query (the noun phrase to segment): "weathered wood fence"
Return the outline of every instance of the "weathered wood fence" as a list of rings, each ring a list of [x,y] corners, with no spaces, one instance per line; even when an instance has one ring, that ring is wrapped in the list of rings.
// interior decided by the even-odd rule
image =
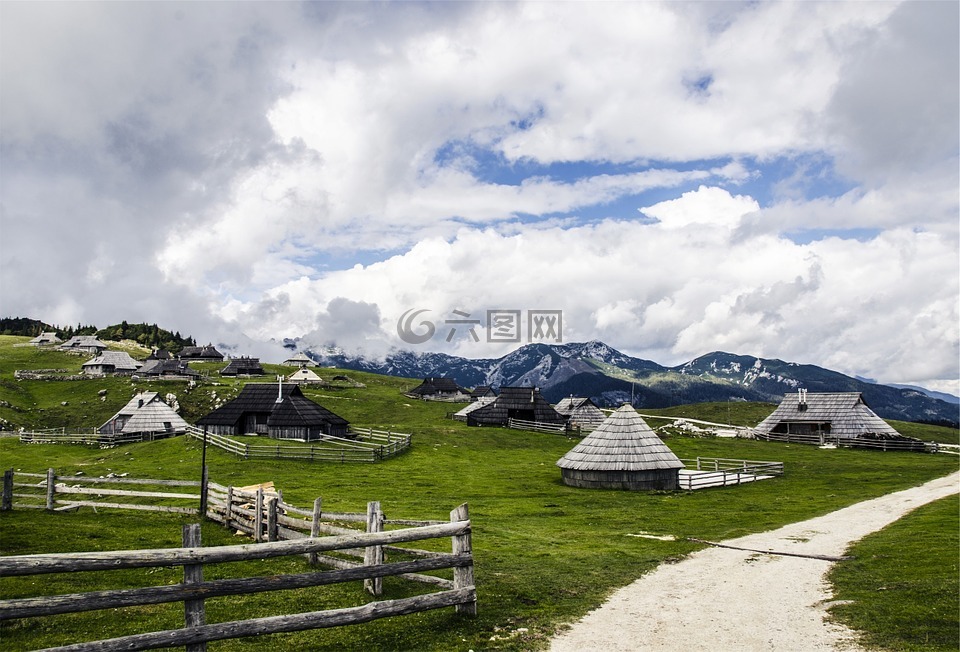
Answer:
[[[0,557],[0,576],[19,576],[183,565],[185,578],[182,584],[7,600],[0,601],[0,620],[36,617],[183,601],[186,627],[52,648],[64,651],[140,650],[184,645],[189,650],[204,650],[207,642],[228,639],[356,624],[382,618],[453,606],[459,613],[476,614],[476,603],[471,542],[471,527],[466,504],[452,510],[449,523],[395,530],[243,545],[200,548],[199,524],[184,526],[184,548],[31,555]],[[207,598],[306,588],[360,580],[377,587],[384,577],[453,568],[453,578],[450,589],[406,598],[374,602],[355,607],[266,617],[206,625],[204,602]],[[257,560],[302,554],[311,555],[356,549],[366,549],[366,563],[354,568],[308,573],[203,581],[203,564]],[[388,545],[447,537],[452,539],[451,553],[433,553],[429,558],[388,563],[376,551]]]
[[[184,534],[183,548],[0,557],[0,577],[64,572],[178,565],[184,566],[184,583],[176,585],[0,601],[0,620],[173,602],[185,602],[185,628],[55,648],[65,650],[135,650],[184,645],[192,652],[208,641],[353,624],[381,618],[452,606],[460,613],[476,614],[470,517],[466,503],[450,512],[450,522],[385,518],[378,501],[369,502],[366,513],[324,512],[319,497],[309,510],[284,502],[281,492],[258,487],[254,491],[208,482],[204,504],[208,518],[252,536],[255,544],[201,549],[198,525]],[[154,491],[119,490],[81,484],[201,487],[199,482],[108,478],[64,478],[75,486],[60,482],[52,469],[46,474],[15,473],[12,469],[4,472],[2,509],[21,508],[65,509],[84,506],[117,509],[134,509],[197,514],[198,508],[153,504],[159,500],[196,501],[201,495]],[[205,624],[204,598],[311,587],[359,580],[374,597],[382,595],[382,578],[390,575],[436,586],[437,592],[396,600],[382,601],[351,608],[278,616],[210,625]],[[336,569],[304,574],[203,581],[203,564],[242,561],[303,554],[312,563]],[[452,540],[450,553],[396,545],[447,537]],[[78,492],[98,500],[58,500],[56,494]],[[442,569],[453,569],[452,580],[425,573]],[[103,502],[104,497],[124,496],[128,502]],[[407,526],[387,531],[386,526]]]
[[[892,451],[938,452],[939,446],[936,442],[925,442],[918,439],[907,437],[896,438],[876,437],[841,437],[825,433],[814,433],[810,434],[796,433],[762,433],[754,431],[754,437],[759,440],[806,444],[811,445]]]
[[[228,436],[216,435],[208,432],[206,435],[207,443],[246,459],[283,459],[307,461],[360,462],[375,462],[394,457],[410,448],[412,436],[408,434],[377,430],[370,428],[360,428],[353,431],[354,438],[344,438],[329,436],[315,442],[296,444],[274,440],[273,444],[249,444]],[[188,436],[201,440],[205,437],[202,429],[190,425],[187,431]]]
[[[121,444],[136,443],[171,437],[181,433],[171,431],[107,434],[101,433],[94,429],[87,430],[59,428],[57,429],[33,430],[24,430],[18,433],[20,443],[31,444],[76,444],[91,445],[103,447],[113,447]]]
[[[198,514],[198,502],[201,498],[199,481],[141,479],[118,477],[56,476],[54,469],[48,469],[46,474],[19,472],[9,469],[4,472],[1,509],[5,511],[14,508],[62,511],[81,507],[121,509],[189,514]],[[190,488],[194,490],[190,493],[178,492],[171,488]]]
[[[582,434],[580,426],[572,426],[568,423],[559,424],[540,422],[509,418],[507,424],[507,428],[557,434],[572,435],[580,436]]]
[[[681,489],[694,490],[707,487],[735,485],[755,481],[758,477],[780,476],[784,475],[784,466],[783,462],[740,460],[720,458],[709,458],[699,457],[695,459],[681,459],[687,471],[694,471],[698,473],[682,474],[679,480]]]

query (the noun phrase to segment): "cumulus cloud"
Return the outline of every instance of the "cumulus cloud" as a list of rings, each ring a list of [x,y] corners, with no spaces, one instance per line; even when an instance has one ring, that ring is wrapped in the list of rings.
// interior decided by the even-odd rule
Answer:
[[[369,4],[355,3],[0,3],[0,221],[0,273],[4,310],[60,323],[145,320],[267,355],[280,337],[299,337],[381,351],[397,345],[396,319],[414,307],[442,327],[455,309],[478,317],[490,309],[563,309],[566,340],[598,338],[640,356],[671,364],[716,348],[810,362],[887,380],[953,381],[958,377],[957,278],[958,9],[955,3],[523,3]],[[505,353],[508,347],[457,339],[430,344],[470,356]]]

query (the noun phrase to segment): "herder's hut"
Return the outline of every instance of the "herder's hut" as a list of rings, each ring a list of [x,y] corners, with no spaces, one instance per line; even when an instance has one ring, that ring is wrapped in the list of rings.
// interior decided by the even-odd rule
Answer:
[[[286,366],[309,367],[314,367],[318,366],[317,363],[310,358],[303,352],[298,352],[298,353],[282,362],[281,364]]]
[[[452,415],[453,419],[458,421],[467,422],[470,413],[493,402],[497,398],[494,396],[482,396],[473,401]]]
[[[562,424],[566,421],[541,394],[537,388],[529,387],[501,387],[500,392],[493,402],[473,410],[467,416],[467,424],[473,426],[507,426],[509,419],[515,419],[548,424]]]
[[[265,372],[260,363],[259,358],[243,357],[231,359],[228,365],[220,371],[220,376],[245,376],[264,375]]]
[[[59,349],[66,351],[81,353],[99,354],[107,349],[107,345],[101,341],[95,336],[73,336],[59,346]]]
[[[142,392],[133,397],[121,410],[99,428],[100,434],[144,434],[151,433],[155,436],[170,436],[185,433],[188,425],[186,421],[161,399],[157,392]]]
[[[637,490],[674,490],[679,488],[679,471],[684,465],[628,403],[624,404],[556,463],[561,469],[562,481],[569,486],[588,488],[603,488]]]
[[[148,378],[161,378],[173,380],[196,380],[200,378],[201,374],[190,367],[188,362],[172,359],[148,359],[144,364],[137,372],[137,376]]]
[[[292,373],[287,377],[287,381],[298,384],[323,384],[323,379],[312,370],[305,367],[301,367],[296,371]]]
[[[142,366],[141,363],[131,357],[128,353],[121,351],[104,351],[96,357],[87,362],[82,365],[83,374],[97,376],[117,373],[122,374],[132,374]]]
[[[29,341],[29,344],[40,347],[41,346],[48,346],[62,343],[62,341],[55,332],[42,332],[41,334]]]
[[[229,402],[198,420],[197,425],[208,428],[210,433],[226,435],[257,434],[277,439],[289,439],[307,441],[322,439],[327,436],[348,437],[348,422],[325,408],[305,397],[298,386],[272,383],[251,383],[244,386],[237,398]]]
[[[429,377],[424,379],[420,385],[406,393],[407,396],[424,400],[447,401],[470,401],[470,395],[468,391],[461,387],[451,378],[437,377]]]
[[[185,347],[180,351],[179,355],[180,359],[195,360],[198,362],[222,362],[225,356],[217,350],[212,344],[203,346],[189,346]]]
[[[481,385],[473,389],[470,393],[470,401],[477,401],[482,398],[495,398],[497,395],[496,391],[490,386],[486,385]]]
[[[804,440],[821,445],[831,443],[849,443],[857,439],[894,439],[911,440],[902,435],[870,409],[859,392],[827,393],[808,393],[802,389],[797,392],[786,394],[778,407],[765,419],[754,428],[758,438]]]
[[[584,430],[592,430],[599,426],[608,416],[589,398],[575,397],[571,396],[561,400],[555,407],[556,411],[565,417],[570,426]]]

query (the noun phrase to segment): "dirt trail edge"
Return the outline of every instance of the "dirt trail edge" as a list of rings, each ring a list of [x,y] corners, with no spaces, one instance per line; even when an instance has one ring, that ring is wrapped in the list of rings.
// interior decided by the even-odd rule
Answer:
[[[831,595],[825,577],[832,561],[798,556],[782,556],[713,546],[695,553],[675,565],[663,565],[613,594],[607,602],[551,641],[551,652],[682,650],[808,652],[814,650],[860,651],[854,631],[824,620]],[[805,555],[842,556],[850,544],[890,524],[917,507],[960,491],[960,473],[955,473],[920,486],[873,499],[807,521],[791,524],[776,530],[723,541],[724,545]]]

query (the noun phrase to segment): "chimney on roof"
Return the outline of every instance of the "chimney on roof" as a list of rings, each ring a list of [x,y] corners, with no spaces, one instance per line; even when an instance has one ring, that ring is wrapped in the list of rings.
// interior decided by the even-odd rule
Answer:
[[[802,388],[798,390],[798,411],[805,411],[807,408],[807,390]]]
[[[283,399],[282,398],[282,382],[283,376],[281,375],[277,375],[278,383],[278,396],[275,403],[281,403]]]

